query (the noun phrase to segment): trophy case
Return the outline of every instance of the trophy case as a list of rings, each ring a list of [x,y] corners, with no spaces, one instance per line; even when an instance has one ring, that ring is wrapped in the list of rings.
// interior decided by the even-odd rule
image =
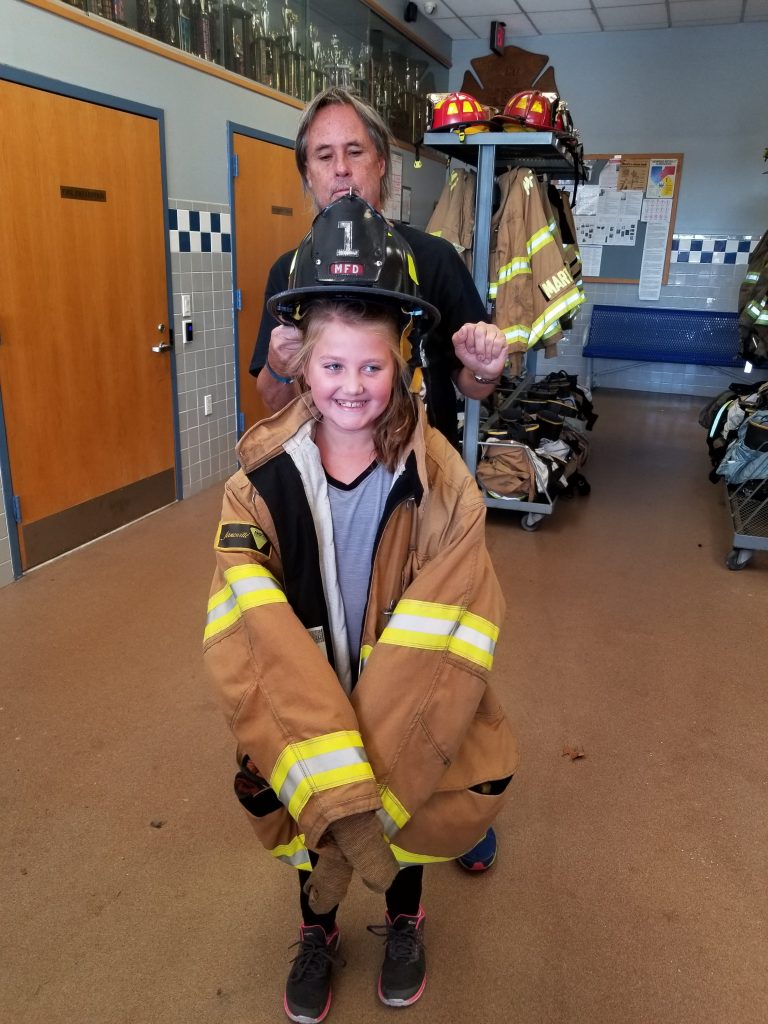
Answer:
[[[328,85],[337,85],[354,90],[374,105],[400,141],[415,143],[421,139],[429,120],[428,94],[447,91],[448,67],[367,6],[364,0],[127,0],[65,0],[77,8],[122,25],[175,48],[214,63],[287,96],[306,102]]]

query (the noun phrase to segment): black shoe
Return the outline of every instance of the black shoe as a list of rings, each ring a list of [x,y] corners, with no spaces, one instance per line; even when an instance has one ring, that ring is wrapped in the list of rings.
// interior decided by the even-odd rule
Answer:
[[[378,995],[383,1004],[394,1007],[409,1006],[418,1000],[423,993],[426,982],[426,962],[423,938],[425,914],[420,906],[418,916],[399,915],[392,921],[386,913],[386,922],[384,926],[369,925],[368,930],[375,934],[386,938],[385,956],[378,982]]]
[[[317,1024],[327,1016],[331,1002],[331,975],[333,966],[343,966],[344,962],[338,954],[340,935],[336,926],[329,936],[320,925],[309,926],[302,924],[300,929],[299,948],[286,983],[284,1002],[284,1008],[288,1017],[299,1024]]]

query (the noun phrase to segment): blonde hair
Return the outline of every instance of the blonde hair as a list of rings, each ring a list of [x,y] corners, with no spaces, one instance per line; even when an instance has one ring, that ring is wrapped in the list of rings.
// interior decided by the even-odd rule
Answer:
[[[391,396],[386,409],[374,423],[373,440],[376,459],[393,472],[415,428],[418,418],[415,395],[410,393],[406,362],[401,353],[400,344],[403,331],[401,314],[392,307],[360,301],[334,301],[330,299],[312,302],[297,325],[302,335],[302,345],[294,358],[290,372],[296,377],[302,389],[307,389],[306,372],[311,356],[323,330],[335,319],[355,328],[384,327],[387,331],[394,362]]]

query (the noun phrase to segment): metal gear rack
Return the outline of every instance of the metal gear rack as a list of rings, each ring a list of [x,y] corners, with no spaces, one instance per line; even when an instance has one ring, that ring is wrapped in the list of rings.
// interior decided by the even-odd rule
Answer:
[[[453,133],[427,132],[422,143],[452,159],[457,159],[476,168],[477,174],[472,277],[480,295],[487,299],[489,287],[489,268],[493,190],[496,173],[516,166],[528,167],[537,175],[548,175],[562,179],[575,179],[578,173],[571,154],[559,136],[552,132],[513,133],[494,132],[459,135]],[[545,494],[545,501],[525,501],[494,498],[486,493],[484,502],[489,507],[524,513],[521,526],[528,530],[535,530],[544,516],[551,514],[555,501]],[[478,458],[481,404],[478,400],[466,398],[463,434],[463,457],[471,473],[476,474]],[[519,397],[533,381],[531,373],[514,386],[514,397]]]

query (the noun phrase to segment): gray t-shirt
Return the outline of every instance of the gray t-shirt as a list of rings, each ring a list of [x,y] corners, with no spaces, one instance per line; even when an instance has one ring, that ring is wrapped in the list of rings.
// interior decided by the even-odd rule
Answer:
[[[333,526],[337,570],[344,608],[349,652],[354,678],[359,660],[362,621],[368,594],[374,542],[393,480],[394,474],[378,463],[374,463],[350,484],[341,483],[326,474]]]

